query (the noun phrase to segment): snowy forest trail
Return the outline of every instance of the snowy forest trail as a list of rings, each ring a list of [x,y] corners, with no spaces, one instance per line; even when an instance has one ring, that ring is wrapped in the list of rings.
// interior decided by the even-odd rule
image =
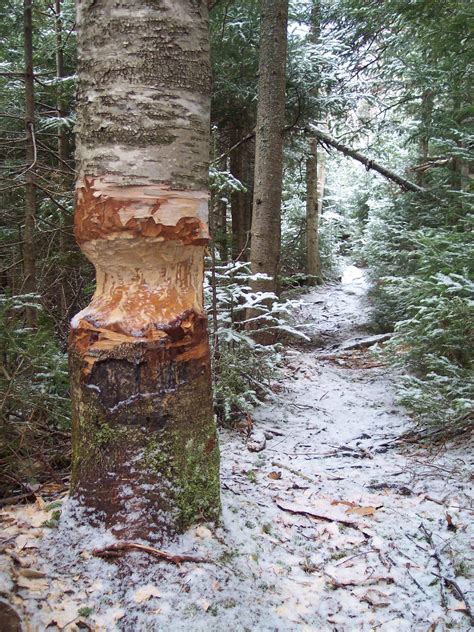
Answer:
[[[114,542],[112,535],[81,525],[74,503],[65,500],[59,527],[46,529],[43,520],[51,517],[43,503],[3,510],[4,529],[0,569],[1,592],[21,614],[26,630],[185,631],[334,631],[433,631],[469,629],[474,597],[468,576],[472,570],[472,492],[470,481],[472,455],[465,444],[433,447],[400,445],[396,440],[411,424],[395,401],[393,374],[370,350],[344,350],[344,341],[368,335],[369,309],[366,281],[361,270],[348,265],[339,283],[315,289],[306,294],[297,320],[310,324],[311,345],[289,348],[285,354],[284,376],[275,399],[255,411],[253,443],[267,442],[260,452],[249,451],[246,436],[227,429],[221,433],[223,524],[217,529],[199,525],[166,550],[208,558],[212,563],[185,563],[178,567],[134,551],[116,563],[96,558],[90,552]]]

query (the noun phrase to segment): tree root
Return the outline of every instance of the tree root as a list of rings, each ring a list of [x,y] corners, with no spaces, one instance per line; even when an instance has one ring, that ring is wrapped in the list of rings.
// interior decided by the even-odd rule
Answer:
[[[114,559],[120,557],[126,553],[132,551],[140,551],[174,564],[179,565],[184,562],[205,563],[213,563],[212,560],[185,554],[174,554],[149,546],[137,543],[129,542],[120,542],[108,546],[103,549],[95,549],[91,552],[95,557],[99,557],[105,559]]]

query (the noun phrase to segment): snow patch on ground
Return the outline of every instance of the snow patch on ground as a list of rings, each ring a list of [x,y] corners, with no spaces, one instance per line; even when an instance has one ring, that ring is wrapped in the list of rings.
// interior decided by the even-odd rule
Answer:
[[[305,297],[306,303],[297,316],[300,322],[311,323],[320,347],[287,350],[283,390],[277,399],[257,409],[253,424],[268,437],[265,450],[255,453],[246,449],[246,437],[228,429],[221,432],[223,521],[218,529],[201,524],[167,547],[170,552],[191,554],[209,559],[210,563],[185,563],[178,567],[134,551],[117,561],[105,561],[92,555],[92,550],[115,542],[108,532],[82,525],[79,509],[71,499],[64,502],[59,527],[51,529],[42,526],[52,513],[44,506],[12,507],[1,512],[5,524],[0,559],[0,591],[21,613],[30,630],[86,629],[110,631],[281,631],[400,631],[469,630],[470,626],[463,597],[474,603],[474,593],[468,579],[472,569],[472,456],[466,443],[440,448],[397,448],[393,442],[409,425],[409,420],[395,402],[392,373],[366,350],[342,354],[328,353],[328,348],[362,331],[368,320],[367,285],[362,271],[351,265],[343,272],[341,284],[315,289]],[[439,574],[454,580],[462,593],[440,583]],[[42,576],[30,577],[24,569],[36,571]]]

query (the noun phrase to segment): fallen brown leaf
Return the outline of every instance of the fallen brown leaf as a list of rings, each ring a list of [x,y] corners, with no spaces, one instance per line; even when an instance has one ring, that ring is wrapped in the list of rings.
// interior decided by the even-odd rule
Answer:
[[[157,587],[149,584],[137,589],[133,595],[133,600],[137,603],[142,603],[148,600],[153,597],[162,597]]]
[[[332,502],[331,500],[331,505],[342,505],[350,507],[353,507],[358,506],[354,503],[349,501],[333,500]]]
[[[278,480],[282,478],[282,476],[281,472],[276,471],[272,471],[268,474],[268,478],[275,480]]]
[[[30,578],[18,575],[16,579],[16,583],[19,588],[24,588],[33,591],[42,591],[48,588],[48,583],[46,578]]]
[[[361,601],[365,601],[374,607],[386,607],[390,605],[390,600],[389,596],[381,591],[371,588],[361,597]]]
[[[448,513],[446,511],[446,516],[447,526],[448,530],[452,531],[456,531],[457,529],[457,527],[453,521],[452,516]]]
[[[17,572],[17,574],[27,578],[33,579],[37,579],[46,577],[45,573],[42,572],[34,569],[26,568],[19,568],[16,572]]]
[[[346,510],[346,514],[355,514],[361,516],[371,516],[375,514],[378,508],[373,506],[362,507],[354,506],[356,507],[351,507]]]

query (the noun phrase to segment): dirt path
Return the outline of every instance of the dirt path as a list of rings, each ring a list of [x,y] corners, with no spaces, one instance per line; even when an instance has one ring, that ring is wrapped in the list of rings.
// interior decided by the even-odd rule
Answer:
[[[214,532],[201,525],[169,549],[206,557],[218,564],[185,563],[179,568],[132,552],[120,566],[91,557],[90,550],[114,541],[109,535],[78,525],[73,506],[66,502],[59,528],[48,530],[40,525],[52,512],[36,506],[4,512],[7,527],[2,538],[6,551],[0,558],[0,589],[24,616],[32,630],[78,629],[140,631],[339,631],[366,630],[427,632],[470,629],[468,610],[474,603],[474,592],[467,576],[472,572],[472,490],[469,483],[473,457],[466,444],[445,449],[397,448],[393,441],[408,425],[408,420],[394,402],[393,379],[388,369],[367,351],[338,353],[335,347],[352,336],[364,335],[368,319],[365,281],[360,270],[348,266],[340,284],[315,290],[306,296],[299,320],[313,323],[311,348],[288,350],[285,377],[278,400],[261,407],[255,414],[255,430],[266,435],[266,448],[257,453],[248,451],[245,437],[229,431],[222,433],[223,526]],[[45,576],[34,577],[24,569],[37,570]]]

